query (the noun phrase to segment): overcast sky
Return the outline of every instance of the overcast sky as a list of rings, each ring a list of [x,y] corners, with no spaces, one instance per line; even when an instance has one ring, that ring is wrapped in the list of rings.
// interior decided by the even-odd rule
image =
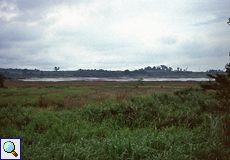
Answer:
[[[58,66],[63,70],[92,69],[121,70],[127,69],[132,70],[151,66],[165,65],[174,69],[178,67],[192,71],[205,71],[211,69],[224,69],[225,64],[229,62],[230,40],[230,27],[227,23],[230,13],[230,0],[118,0],[35,0],[0,0],[0,68],[22,68],[46,70],[53,70],[54,66]]]

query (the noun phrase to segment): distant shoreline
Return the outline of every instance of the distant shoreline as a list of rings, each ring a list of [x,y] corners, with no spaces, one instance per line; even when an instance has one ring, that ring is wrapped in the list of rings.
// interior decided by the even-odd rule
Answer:
[[[35,69],[36,70],[22,69],[1,69],[0,67],[0,74],[1,74],[8,79],[21,79],[36,78],[34,77],[41,78],[63,78],[78,77],[82,77],[95,78],[93,77],[102,78],[116,78],[114,79],[121,78],[135,78],[133,79],[140,78],[192,78],[207,78],[207,73],[215,75],[217,73],[225,73],[223,72],[212,71],[206,72],[200,72],[182,71],[178,71],[158,70],[142,69],[131,71],[127,70],[123,71],[118,71],[96,70],[79,70],[81,69],[74,71],[42,71]]]

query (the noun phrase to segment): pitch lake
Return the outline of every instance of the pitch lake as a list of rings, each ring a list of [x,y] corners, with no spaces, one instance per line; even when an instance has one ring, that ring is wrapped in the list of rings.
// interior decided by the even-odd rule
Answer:
[[[19,79],[19,80],[24,81],[38,81],[51,82],[68,81],[124,81],[138,81],[138,78],[125,78],[103,77],[74,77],[56,78],[38,78],[34,77],[34,78],[23,79]],[[209,78],[143,78],[143,81],[209,81]]]

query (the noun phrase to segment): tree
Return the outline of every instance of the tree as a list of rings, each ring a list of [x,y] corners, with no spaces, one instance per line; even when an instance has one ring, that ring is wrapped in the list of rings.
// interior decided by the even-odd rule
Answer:
[[[164,70],[168,70],[168,67],[164,65],[160,65],[161,69]]]
[[[4,83],[5,79],[4,81],[5,77],[1,74],[0,75],[0,88],[5,88]]]
[[[218,98],[223,98],[227,100],[230,98],[230,64],[228,64],[225,66],[226,72],[226,74],[223,74],[217,73],[214,75],[208,73],[207,76],[212,79],[216,79],[215,80],[214,82],[211,81],[203,83],[200,84],[201,87],[206,90],[216,90],[216,94]]]
[[[145,70],[149,70],[153,69],[149,66],[145,67]]]
[[[28,69],[23,69],[23,74],[27,74]]]
[[[142,77],[138,79],[137,84],[135,87],[138,88],[139,86],[143,86],[143,78]]]
[[[208,90],[206,89],[211,89],[216,90],[216,94],[218,97],[219,98],[223,98],[227,100],[227,102],[230,97],[230,63],[229,63],[225,65],[226,73],[227,74],[223,74],[217,73],[214,75],[208,73],[207,76],[212,79],[215,79],[215,81],[213,82],[210,81],[205,83],[201,83],[200,85],[203,89]],[[227,22],[230,26],[230,19],[229,17],[229,22]]]
[[[39,72],[42,74],[39,75],[43,76],[44,76],[44,75],[43,71]]]
[[[127,68],[125,71],[126,74],[130,73],[130,72]]]
[[[60,67],[56,67],[55,65],[54,70],[57,71],[61,68]]]

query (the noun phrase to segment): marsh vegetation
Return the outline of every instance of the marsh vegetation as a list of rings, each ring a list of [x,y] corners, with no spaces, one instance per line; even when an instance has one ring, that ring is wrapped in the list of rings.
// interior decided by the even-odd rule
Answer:
[[[199,87],[198,82],[145,82],[137,87],[136,82],[29,82],[6,81],[5,85],[9,89],[0,89],[0,137],[5,138],[21,138],[22,142],[22,159],[131,159],[209,159],[230,159],[230,103],[225,99],[219,99],[215,91],[204,90]]]

